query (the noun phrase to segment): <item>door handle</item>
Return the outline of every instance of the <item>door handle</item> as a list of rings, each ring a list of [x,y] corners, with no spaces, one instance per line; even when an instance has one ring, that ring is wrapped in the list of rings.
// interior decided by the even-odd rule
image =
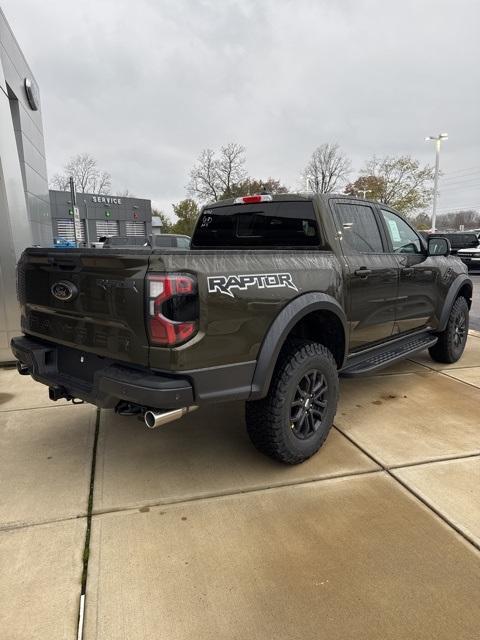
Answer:
[[[354,275],[357,276],[364,278],[368,277],[372,272],[371,269],[369,269],[365,267],[362,267],[354,271]]]
[[[405,267],[401,269],[401,273],[406,276],[411,276],[414,272],[414,271],[413,267]]]

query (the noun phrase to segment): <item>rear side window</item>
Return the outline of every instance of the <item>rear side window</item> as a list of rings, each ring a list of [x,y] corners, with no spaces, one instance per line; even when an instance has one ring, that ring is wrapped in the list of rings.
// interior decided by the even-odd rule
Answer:
[[[335,212],[341,241],[349,248],[361,253],[383,253],[384,250],[380,233],[376,219],[372,208],[366,205],[343,203],[337,203],[335,207]]]
[[[263,202],[258,204],[241,204],[209,209],[205,209],[202,213],[197,224],[192,243],[196,247],[202,246],[269,247],[296,246],[318,246],[320,242],[318,228],[312,202]]]

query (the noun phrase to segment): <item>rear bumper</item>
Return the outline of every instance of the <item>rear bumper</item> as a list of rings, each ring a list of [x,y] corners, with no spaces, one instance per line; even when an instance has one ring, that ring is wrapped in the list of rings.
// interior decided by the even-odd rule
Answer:
[[[151,408],[168,409],[180,408],[194,404],[194,394],[192,384],[187,378],[166,376],[149,371],[126,366],[93,356],[94,362],[86,362],[92,359],[87,355],[84,362],[81,361],[82,354],[78,350],[78,361],[74,368],[83,373],[82,367],[87,371],[83,377],[74,377],[68,372],[61,370],[58,345],[53,344],[23,336],[12,338],[11,348],[14,355],[35,380],[46,385],[50,388],[51,399],[69,398],[78,398],[103,408],[113,408],[121,401],[130,402]]]

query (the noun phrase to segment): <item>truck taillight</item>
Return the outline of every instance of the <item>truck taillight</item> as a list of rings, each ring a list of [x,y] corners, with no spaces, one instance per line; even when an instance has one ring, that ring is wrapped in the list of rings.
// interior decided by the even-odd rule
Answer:
[[[147,324],[150,343],[161,346],[177,346],[187,341],[194,336],[198,329],[198,303],[196,279],[192,275],[179,273],[167,274],[149,273],[146,278],[147,282],[146,294],[147,298]]]
[[[269,202],[273,200],[272,196],[269,194],[254,194],[256,195],[251,195],[238,197],[234,199],[234,204],[254,204],[262,202]]]

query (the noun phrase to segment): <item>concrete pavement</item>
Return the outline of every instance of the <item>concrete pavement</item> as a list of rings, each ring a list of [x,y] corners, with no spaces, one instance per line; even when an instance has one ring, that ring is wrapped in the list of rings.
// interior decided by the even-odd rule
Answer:
[[[480,389],[480,336],[470,336],[466,356],[454,367],[438,367],[425,355],[362,379],[344,379],[336,425],[322,450],[308,462],[295,468],[281,466],[259,455],[245,436],[242,404],[210,406],[162,429],[150,431],[134,418],[123,418],[85,406],[58,406],[49,402],[44,388],[7,370],[0,370],[0,487],[0,628],[8,640],[74,638],[82,583],[83,558],[88,560],[85,588],[86,593],[85,640],[147,639],[274,638],[402,639],[409,638],[472,640],[478,637],[480,615],[476,598],[480,588]],[[94,483],[89,481],[96,446]]]

